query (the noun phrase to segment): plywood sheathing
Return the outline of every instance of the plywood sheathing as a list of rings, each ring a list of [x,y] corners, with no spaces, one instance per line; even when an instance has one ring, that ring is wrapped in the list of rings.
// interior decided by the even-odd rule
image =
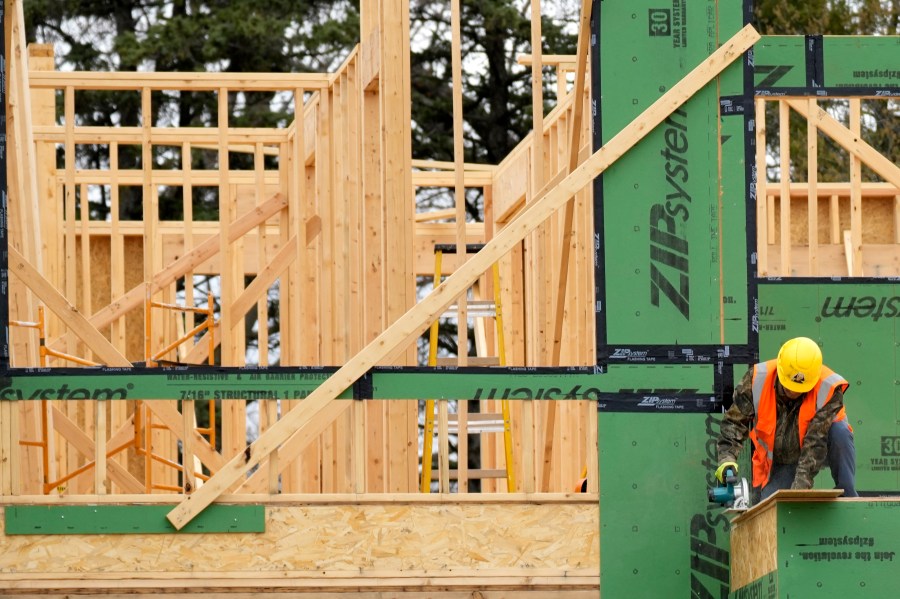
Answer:
[[[526,579],[538,584],[541,577],[556,579],[563,588],[567,577],[584,588],[599,584],[599,517],[597,504],[578,500],[571,503],[468,503],[457,504],[391,503],[279,505],[266,507],[266,531],[260,534],[237,534],[9,536],[0,535],[4,549],[0,557],[0,587],[30,589],[108,589],[112,590],[173,588],[198,589],[209,586],[297,588],[316,585],[350,587],[365,581],[379,587],[388,576],[413,585],[417,579],[457,579],[457,586],[467,578],[482,580],[504,578],[524,585]]]

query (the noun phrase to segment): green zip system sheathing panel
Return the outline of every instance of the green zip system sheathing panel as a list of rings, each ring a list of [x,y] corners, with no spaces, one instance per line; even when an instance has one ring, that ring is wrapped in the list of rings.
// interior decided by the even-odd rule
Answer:
[[[760,353],[763,359],[775,356],[781,344],[789,338],[802,335],[814,339],[822,348],[825,364],[846,378],[851,385],[844,398],[849,420],[854,429],[857,454],[857,489],[862,492],[900,492],[900,367],[897,349],[900,345],[900,282],[858,283],[845,281],[813,283],[761,283],[759,287],[761,320]],[[817,479],[817,487],[833,487],[830,475],[821,472]]]
[[[744,120],[740,115],[720,117],[719,98],[743,94],[743,64],[738,60],[715,82],[705,87],[602,175],[603,234],[602,271],[605,282],[605,324],[607,344],[619,346],[747,344],[747,261]],[[604,143],[740,28],[743,14],[741,2],[678,0],[668,4],[653,0],[600,2],[600,116]]]
[[[334,370],[310,369],[306,371],[282,369],[234,372],[200,368],[190,372],[186,370],[132,373],[119,369],[106,369],[103,373],[85,374],[83,369],[72,375],[55,369],[43,369],[44,376],[29,375],[5,377],[0,385],[0,400],[72,399],[133,400],[173,399],[178,400],[263,399],[301,399],[306,397],[331,375]],[[353,397],[349,390],[339,397],[346,398]]]
[[[729,591],[729,541],[726,515],[721,507],[707,502],[707,489],[715,463],[715,437],[718,433],[721,416],[710,414],[634,414],[601,412],[599,416],[600,459],[601,569],[601,596],[655,599],[666,597],[721,597]]]
[[[748,345],[747,174],[744,66],[739,60],[680,108],[602,176],[600,200],[602,219],[599,276],[598,362],[611,361],[610,374],[618,360],[654,362],[661,358],[689,363],[699,358],[689,346]],[[650,372],[671,373],[680,371],[638,364],[619,371],[628,380],[615,396],[600,402],[599,422],[601,545],[601,597],[723,597],[729,589],[729,549],[726,518],[722,508],[706,501],[715,459],[715,442],[721,415],[685,412],[678,398],[662,396],[715,388],[716,370],[712,365],[694,373],[713,377],[690,386],[674,379],[649,383]],[[610,0],[593,3],[599,14],[599,71],[601,143],[607,140],[743,26],[743,3],[691,0],[623,2]],[[645,397],[632,397],[631,390],[644,390]]]
[[[878,90],[871,95],[900,94],[900,37],[894,36],[877,37],[873,36],[764,36],[754,47],[755,70],[754,85],[767,93],[792,93],[805,89],[827,88],[829,95],[839,95],[842,88],[852,94],[856,90]]]
[[[900,577],[900,501],[874,501],[798,502],[778,502],[775,536],[777,545],[777,569],[731,593],[729,599],[804,599],[812,597],[833,598],[864,597],[868,599],[893,599],[897,596]]]
[[[172,510],[173,505],[14,505],[5,507],[5,535],[105,534],[252,533],[265,531],[265,511],[262,505],[225,505],[213,504],[206,509],[180,531],[174,528],[166,518],[166,514]]]

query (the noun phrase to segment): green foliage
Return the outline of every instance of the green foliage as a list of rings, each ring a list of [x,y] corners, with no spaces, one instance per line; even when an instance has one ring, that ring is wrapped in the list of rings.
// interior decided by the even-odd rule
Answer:
[[[896,35],[900,30],[900,2],[893,0],[757,0],[754,4],[754,13],[758,30],[765,35]]]
[[[503,0],[486,0],[478,2],[463,2],[461,6],[461,53],[464,61],[463,108],[465,121],[466,161],[497,164],[532,130],[530,69],[516,64],[518,54],[531,53],[530,15],[526,3]],[[415,43],[411,59],[414,128],[414,156],[452,161],[452,90],[448,2],[444,0],[412,0],[411,17]],[[574,35],[565,32],[562,24],[551,20],[546,15],[542,18],[543,52],[558,54],[574,53],[577,41]],[[545,109],[551,105],[555,89],[548,82],[545,86]]]
[[[479,2],[461,1],[461,52],[463,68],[464,161],[497,165],[532,130],[531,69],[517,64],[517,55],[531,53],[530,3],[519,0],[484,0]],[[444,161],[453,161],[453,127],[450,10],[447,0],[411,0],[410,14],[412,34],[411,79],[412,85],[413,157]],[[564,28],[566,23],[548,18],[545,10],[542,18],[543,52],[557,54],[574,53],[578,39]],[[471,220],[483,219],[480,194],[470,191],[465,205]],[[545,76],[544,97],[545,114],[555,101],[555,84]],[[446,196],[440,192],[426,191],[419,194],[419,204],[447,202]]]
[[[26,30],[29,40],[56,43],[58,66],[68,69],[92,71],[116,70],[265,72],[319,72],[335,68],[357,41],[359,27],[358,0],[269,0],[262,2],[255,0],[25,0]],[[76,121],[85,126],[139,125],[141,121],[139,94],[132,92],[79,92]],[[217,99],[214,93],[185,92],[176,94],[153,93],[151,122],[191,126],[214,125],[217,117]],[[228,122],[238,127],[270,127],[292,118],[287,101],[279,111],[271,93],[250,93],[228,98],[232,111]],[[217,190],[213,189],[195,190],[195,219],[217,218]],[[141,218],[141,187],[122,187],[120,201],[122,219]],[[105,146],[79,147],[78,164],[91,168],[106,168],[110,157]],[[180,190],[162,190],[160,197],[160,219],[176,219],[182,217]],[[119,161],[122,168],[140,168],[141,147],[122,145],[119,150]],[[171,148],[155,153],[154,159],[160,168],[178,168],[182,161],[179,149]],[[216,153],[195,152],[192,158],[194,169],[215,168]],[[108,197],[91,203],[92,218],[104,219],[108,213]],[[248,157],[232,155],[233,166],[246,168]],[[61,113],[63,101],[56,102]]]
[[[850,21],[847,3],[843,1],[819,0],[794,1],[790,0],[758,0],[754,7],[757,29],[764,35],[846,34],[850,33]]]

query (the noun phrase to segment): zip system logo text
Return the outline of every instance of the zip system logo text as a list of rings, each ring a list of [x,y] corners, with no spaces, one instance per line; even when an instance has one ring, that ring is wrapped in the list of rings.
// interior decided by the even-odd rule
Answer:
[[[102,388],[98,387],[90,388],[69,387],[67,382],[58,387],[40,387],[26,391],[20,388],[10,387],[0,389],[0,400],[81,400],[85,399],[102,400],[127,399],[128,391],[134,388],[129,382],[125,387],[113,388]]]
[[[653,306],[660,307],[660,295],[665,297],[686,320],[690,320],[689,258],[687,238],[679,236],[678,225],[686,223],[690,216],[690,206],[692,199],[686,188],[689,178],[687,125],[686,121],[687,113],[682,107],[665,120],[663,136],[666,146],[659,152],[665,161],[664,166],[666,189],[665,201],[653,204],[650,208],[649,220],[650,230],[650,299]]]
[[[871,318],[874,323],[883,318],[896,318],[900,313],[900,296],[887,297],[883,296],[879,298],[872,296],[829,296],[824,299],[820,313],[821,318],[858,318],[862,319]]]

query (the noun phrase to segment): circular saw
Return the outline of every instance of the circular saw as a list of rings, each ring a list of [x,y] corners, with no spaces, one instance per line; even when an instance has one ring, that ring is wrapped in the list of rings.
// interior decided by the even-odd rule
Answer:
[[[748,483],[746,478],[738,478],[734,470],[730,468],[723,473],[723,478],[724,482],[720,483],[715,487],[708,489],[708,498],[710,502],[716,503],[733,510],[747,510],[750,506],[750,492]]]

